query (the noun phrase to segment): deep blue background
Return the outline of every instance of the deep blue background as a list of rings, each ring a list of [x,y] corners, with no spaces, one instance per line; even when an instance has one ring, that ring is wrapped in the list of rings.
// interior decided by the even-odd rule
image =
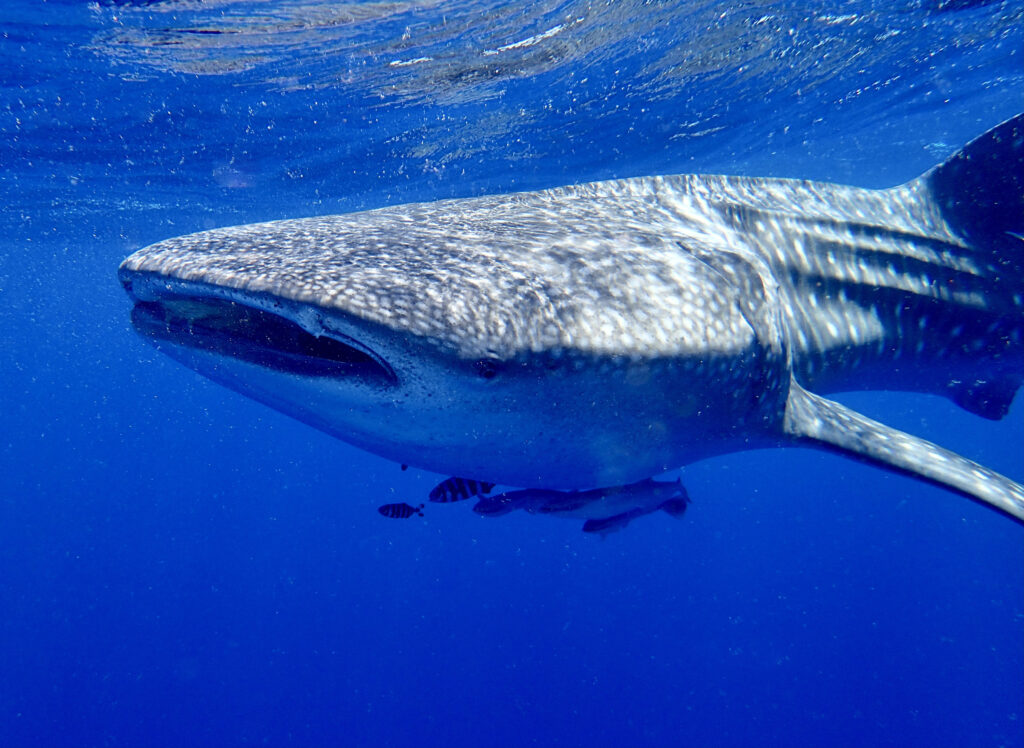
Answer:
[[[683,476],[695,503],[682,521],[652,515],[601,542],[572,522],[520,514],[480,519],[466,505],[430,506],[426,518],[389,522],[374,511],[384,501],[420,501],[438,478],[366,455],[208,382],[157,354],[133,334],[115,270],[122,257],[150,241],[211,226],[635,174],[698,171],[810,177],[875,187],[909,180],[970,138],[1024,107],[1020,3],[891,2],[795,3],[409,3],[411,4],[7,2],[0,46],[0,594],[0,745],[923,745],[1024,745],[1024,548],[1020,526],[962,498],[832,456],[798,450],[741,454],[689,466]],[[841,398],[876,418],[933,439],[1021,480],[1024,476],[1024,402],[999,424],[982,421],[935,397],[861,393]]]

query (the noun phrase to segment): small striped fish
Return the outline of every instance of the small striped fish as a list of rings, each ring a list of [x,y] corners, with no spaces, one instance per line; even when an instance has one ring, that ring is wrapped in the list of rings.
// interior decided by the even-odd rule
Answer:
[[[459,501],[487,494],[494,488],[495,484],[475,480],[456,477],[451,477],[441,482],[430,491],[428,499],[432,502],[445,503]]]
[[[394,518],[407,518],[414,515],[423,516],[422,510],[424,505],[420,503],[419,507],[414,507],[406,503],[403,502],[399,503],[391,503],[383,505],[378,508],[378,512],[385,517]]]

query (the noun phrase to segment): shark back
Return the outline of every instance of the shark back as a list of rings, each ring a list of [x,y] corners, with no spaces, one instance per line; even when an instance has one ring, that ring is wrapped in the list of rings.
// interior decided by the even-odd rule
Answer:
[[[916,180],[889,190],[871,190],[808,181],[696,176],[684,178],[685,203],[697,204],[728,230],[703,239],[708,255],[721,257],[724,250],[752,259],[778,298],[794,375],[803,386],[819,393],[865,389],[920,391],[946,396],[973,413],[995,420],[1005,415],[1024,375],[1024,128],[1019,115],[979,137],[954,156]]]
[[[1019,114],[976,139],[948,160],[907,185],[863,196],[847,193],[858,205],[856,219],[833,224],[843,241],[838,243],[822,236],[821,226],[788,235],[798,250],[777,252],[773,268],[791,303],[786,317],[794,375],[788,394],[784,430],[803,443],[827,449],[943,486],[1024,521],[1024,486],[944,448],[879,423],[810,391],[847,388],[904,389],[944,394],[969,411],[993,420],[1004,417],[1024,377],[1024,116]],[[872,201],[883,198],[892,217],[882,223]]]

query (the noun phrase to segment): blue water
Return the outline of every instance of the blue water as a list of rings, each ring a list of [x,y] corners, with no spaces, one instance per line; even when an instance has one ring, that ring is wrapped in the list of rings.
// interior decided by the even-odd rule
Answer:
[[[390,521],[375,511],[385,501],[420,502],[439,477],[370,456],[221,388],[163,357],[134,334],[115,267],[132,250],[161,238],[215,226],[649,173],[716,172],[805,177],[875,187],[905,182],[1024,106],[1024,13],[1019,2],[908,0],[821,2],[393,2],[9,2],[0,10],[0,351],[0,745],[737,746],[1024,746],[1024,543],[1019,525],[963,498],[830,455],[799,450],[737,454],[689,466],[682,473],[694,503],[681,521],[653,514],[601,542],[571,521],[523,514],[481,519],[465,504],[430,506],[425,517]],[[982,421],[935,397],[861,392],[843,401],[1024,480],[1024,401],[999,423]]]

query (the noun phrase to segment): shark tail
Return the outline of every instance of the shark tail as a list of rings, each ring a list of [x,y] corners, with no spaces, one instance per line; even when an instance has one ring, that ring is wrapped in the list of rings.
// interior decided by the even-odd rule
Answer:
[[[1024,523],[1024,486],[953,452],[927,441],[874,421],[838,403],[809,392],[794,381],[791,385],[784,420],[784,432],[802,444],[832,451],[943,487],[992,507]]]

